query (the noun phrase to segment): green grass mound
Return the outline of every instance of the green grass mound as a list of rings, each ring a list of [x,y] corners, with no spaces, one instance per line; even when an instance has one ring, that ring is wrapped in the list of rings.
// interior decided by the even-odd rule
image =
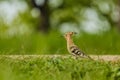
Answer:
[[[39,58],[35,58],[31,57],[25,58],[16,58],[18,59],[5,57],[0,57],[0,80],[120,80],[120,63],[113,64],[109,62],[92,61],[90,60],[76,59],[78,60],[69,57],[67,58],[54,57],[52,58],[48,57],[44,58],[45,57]]]

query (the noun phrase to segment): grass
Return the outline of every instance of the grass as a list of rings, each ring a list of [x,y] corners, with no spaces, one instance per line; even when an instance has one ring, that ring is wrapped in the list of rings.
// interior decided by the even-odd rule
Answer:
[[[0,80],[120,80],[120,63],[115,63],[115,64],[108,62],[93,61],[85,59],[79,59],[77,60],[70,57],[63,58],[59,57],[35,57],[26,57],[22,56],[22,58],[14,58],[14,55],[12,59],[11,57],[0,56]]]
[[[15,36],[11,38],[0,38],[0,54],[68,54],[67,50],[66,49],[66,42],[64,38],[59,36],[63,35],[56,31],[52,31],[47,35],[46,35],[35,33],[28,35],[19,36]],[[85,34],[87,33],[78,34],[78,35],[73,37],[75,42],[85,53],[90,54],[120,54],[120,38],[119,33],[115,30],[113,28],[113,30],[106,32],[103,33],[98,35],[97,34],[95,35]]]

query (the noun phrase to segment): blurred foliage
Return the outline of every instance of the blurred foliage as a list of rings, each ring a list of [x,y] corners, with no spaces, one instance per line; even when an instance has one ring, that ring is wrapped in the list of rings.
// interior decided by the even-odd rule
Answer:
[[[51,22],[53,23],[52,26],[57,26],[57,27],[61,25],[63,23],[70,22],[78,24],[79,27],[81,23],[81,21],[87,20],[88,19],[84,17],[84,15],[86,10],[89,9],[91,9],[95,11],[99,17],[99,20],[103,21],[102,20],[104,19],[109,22],[110,26],[111,27],[115,26],[117,21],[118,21],[117,15],[118,16],[117,12],[118,12],[117,8],[118,6],[116,2],[117,1],[111,0],[107,1],[109,0],[75,0],[77,1],[69,0],[64,0],[60,1],[62,0],[59,1],[60,0],[55,0],[57,4],[57,2],[59,2],[59,4],[55,6],[54,7],[55,3],[54,1],[52,5],[50,5],[50,6],[52,10],[51,11]],[[89,13],[89,16],[90,16],[94,15],[94,16],[96,15],[92,14]],[[48,1],[51,3],[52,3],[52,1]],[[97,24],[98,26],[101,24]],[[88,16],[88,15],[85,15],[86,16]],[[95,19],[90,19],[93,20]]]
[[[0,13],[0,53],[3,54],[67,54],[66,46],[66,42],[63,37],[59,37],[62,35],[61,32],[65,32],[60,30],[62,23],[66,23],[70,24],[69,28],[71,28],[71,24],[69,23],[73,23],[76,24],[75,28],[77,27],[78,32],[80,32],[75,38],[74,40],[79,47],[88,54],[119,54],[120,52],[119,48],[120,46],[120,39],[119,34],[116,29],[118,28],[116,28],[117,18],[116,20],[117,12],[116,10],[117,4],[114,0],[75,0],[77,1],[69,0],[50,0],[49,2],[50,12],[51,10],[50,17],[51,29],[49,34],[45,35],[39,32],[36,32],[36,27],[40,24],[40,20],[39,19],[40,13],[37,9],[33,9],[29,0],[23,1],[25,0],[16,1],[18,0],[6,0],[4,1],[0,1],[0,3],[7,2],[3,4],[9,4],[13,3],[16,4],[21,3],[15,7],[24,4],[23,6],[27,6],[19,10],[18,9],[18,13],[13,19],[10,23],[6,21],[7,14],[4,14],[4,11]],[[97,14],[98,17],[96,19],[104,22],[97,22],[95,26],[101,27],[104,30],[98,34],[94,34],[92,35],[90,34],[85,32],[81,27],[86,27],[80,25],[86,21],[90,21],[94,22],[94,19],[94,18],[90,16],[95,16]],[[96,13],[95,14],[86,15],[84,15],[89,13],[85,13],[87,9],[92,9],[92,11]],[[104,31],[105,26],[106,28],[107,26],[111,28]],[[26,9],[23,12],[22,9]],[[88,16],[89,17],[91,18],[89,20]],[[89,26],[89,24],[85,23],[86,24]],[[63,29],[65,30],[65,26]],[[107,23],[108,25],[105,24]]]
[[[0,47],[1,54],[68,54],[66,47],[66,42],[63,36],[59,32],[55,31],[51,31],[51,33],[50,34],[45,36],[44,34],[40,34],[36,33],[30,35],[18,36],[20,37],[16,36],[11,38],[6,39],[2,38],[1,37],[0,42],[1,46]],[[92,35],[84,33],[81,35],[77,34],[79,35],[74,36],[74,40],[75,42],[85,53],[90,54],[120,54],[120,48],[119,50],[120,44],[120,40],[119,33],[116,32],[116,30],[115,30],[108,32],[110,31],[103,33],[105,34]]]

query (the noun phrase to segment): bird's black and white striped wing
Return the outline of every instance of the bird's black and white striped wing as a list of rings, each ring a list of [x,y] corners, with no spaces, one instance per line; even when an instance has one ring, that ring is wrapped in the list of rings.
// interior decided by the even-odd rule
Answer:
[[[70,52],[74,55],[79,56],[85,58],[91,58],[88,56],[83,52],[76,46],[75,45],[70,47]]]

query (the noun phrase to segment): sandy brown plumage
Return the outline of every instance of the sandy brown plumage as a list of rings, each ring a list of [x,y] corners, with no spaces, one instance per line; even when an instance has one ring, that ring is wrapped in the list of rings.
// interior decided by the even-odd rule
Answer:
[[[80,50],[77,45],[75,45],[72,39],[72,35],[77,33],[73,32],[67,32],[64,36],[67,42],[67,48],[68,52],[72,54],[74,56],[78,57],[87,58],[91,59],[91,57],[90,57]]]

